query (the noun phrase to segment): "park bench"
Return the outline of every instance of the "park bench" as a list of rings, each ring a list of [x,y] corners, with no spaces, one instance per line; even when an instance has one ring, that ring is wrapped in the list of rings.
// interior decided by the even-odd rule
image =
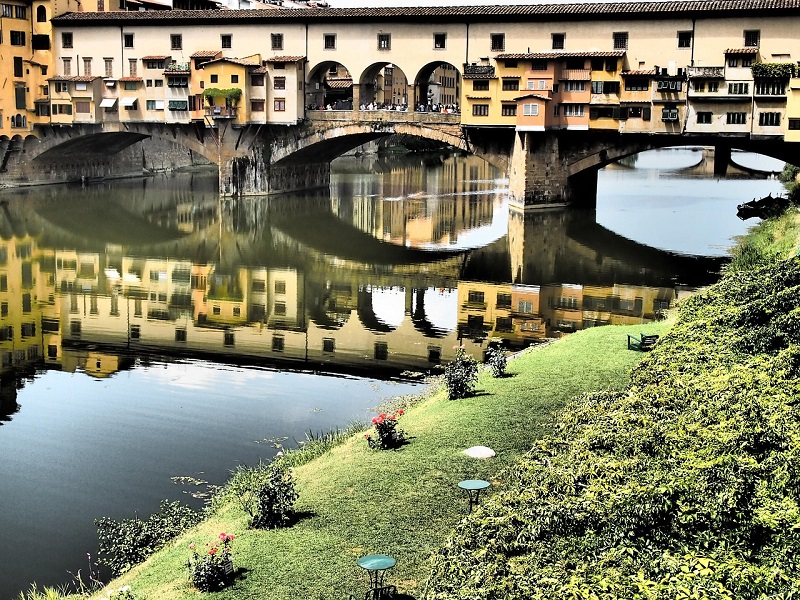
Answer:
[[[628,334],[628,350],[648,351],[652,349],[659,338],[659,335],[647,335],[643,333],[638,337]]]

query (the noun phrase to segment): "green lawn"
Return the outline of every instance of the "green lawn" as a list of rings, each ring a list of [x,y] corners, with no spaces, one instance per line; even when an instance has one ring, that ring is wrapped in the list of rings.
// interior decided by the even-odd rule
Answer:
[[[466,497],[455,485],[464,478],[488,479],[497,488],[504,486],[503,471],[531,447],[534,441],[547,432],[556,412],[573,397],[589,391],[624,388],[630,369],[643,355],[626,349],[626,333],[665,333],[668,323],[639,326],[594,328],[571,335],[556,343],[524,352],[508,364],[509,377],[494,380],[488,370],[481,373],[475,397],[449,402],[443,389],[412,407],[399,421],[411,441],[398,451],[372,451],[360,434],[295,471],[300,497],[297,506],[303,517],[292,528],[265,531],[247,530],[246,517],[239,508],[231,504],[111,585],[131,585],[137,599],[178,599],[198,596],[188,584],[185,565],[189,543],[213,542],[221,531],[236,534],[233,557],[239,573],[234,585],[208,597],[234,599],[347,599],[349,592],[365,592],[367,578],[355,563],[362,554],[388,553],[398,560],[387,579],[405,593],[419,598],[427,577],[429,556],[467,511]],[[485,460],[469,459],[461,451],[473,445],[488,445],[498,453],[496,458]]]

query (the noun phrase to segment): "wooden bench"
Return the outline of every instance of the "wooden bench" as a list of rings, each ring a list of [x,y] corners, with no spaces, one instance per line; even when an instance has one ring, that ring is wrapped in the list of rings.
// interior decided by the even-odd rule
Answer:
[[[659,338],[659,335],[647,335],[642,333],[639,337],[628,334],[627,346],[629,350],[648,351],[652,349]]]

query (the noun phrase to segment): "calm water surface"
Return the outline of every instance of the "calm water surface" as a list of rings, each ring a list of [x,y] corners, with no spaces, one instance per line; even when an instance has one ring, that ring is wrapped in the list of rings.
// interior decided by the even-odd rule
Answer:
[[[221,484],[231,468],[273,457],[277,444],[293,445],[305,435],[368,420],[382,401],[420,389],[410,373],[426,372],[449,360],[458,342],[478,357],[493,338],[515,347],[597,324],[646,322],[675,301],[684,287],[710,283],[734,237],[750,226],[735,217],[737,203],[781,191],[780,183],[732,172],[729,179],[716,179],[697,150],[650,152],[600,173],[597,211],[550,211],[524,214],[507,202],[506,183],[495,170],[475,158],[440,156],[337,160],[330,193],[265,199],[217,200],[215,173],[181,174],[81,188],[53,187],[3,193],[0,217],[0,472],[3,506],[0,528],[8,542],[0,547],[0,598],[11,598],[34,581],[42,585],[66,584],[96,550],[95,517],[147,517],[163,499],[180,499],[199,506],[192,487],[176,484],[172,478],[186,476]]]

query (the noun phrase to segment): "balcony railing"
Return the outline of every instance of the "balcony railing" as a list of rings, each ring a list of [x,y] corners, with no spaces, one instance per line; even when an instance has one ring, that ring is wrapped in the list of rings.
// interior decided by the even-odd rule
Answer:
[[[495,76],[495,67],[491,65],[464,65],[464,79],[469,79],[492,78]]]
[[[235,118],[237,115],[237,107],[226,107],[214,106],[212,107],[205,107],[205,115],[209,117],[216,118]]]
[[[568,69],[561,72],[560,80],[571,81],[591,81],[590,69]]]
[[[712,66],[696,67],[690,66],[688,69],[688,78],[724,78],[724,67],[710,67]]]

